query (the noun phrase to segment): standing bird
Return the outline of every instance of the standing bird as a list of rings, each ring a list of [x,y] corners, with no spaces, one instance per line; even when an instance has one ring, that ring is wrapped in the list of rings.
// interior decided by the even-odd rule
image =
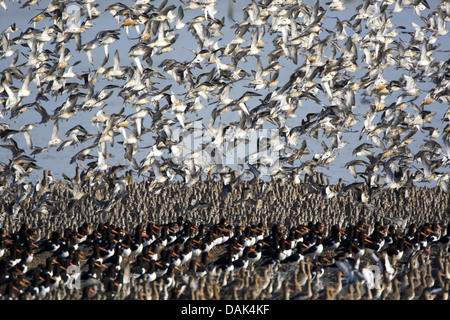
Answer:
[[[41,254],[45,252],[49,252],[53,253],[57,251],[60,247],[62,241],[60,233],[56,231],[53,231],[49,239],[46,240],[40,244],[38,249],[37,254]]]
[[[200,278],[204,277],[207,274],[208,270],[208,259],[210,256],[211,255],[207,252],[203,252],[201,255],[201,257],[200,261],[196,261],[195,264],[195,275]]]
[[[324,248],[322,242],[323,242],[322,237],[318,237],[315,243],[303,251],[303,255],[311,260],[313,260],[315,259],[322,254]]]
[[[325,248],[329,250],[335,250],[340,246],[341,240],[341,231],[338,225],[333,225],[331,228],[331,235],[324,239],[323,243],[324,247]]]
[[[150,260],[147,265],[147,269],[141,277],[145,282],[152,282],[157,279],[156,268],[156,261],[154,260]]]
[[[295,252],[281,261],[280,260],[281,264],[285,264],[289,266],[295,266],[299,264],[302,260],[303,262],[305,258],[303,254],[305,249],[304,245],[302,242],[298,242],[296,248]]]
[[[450,242],[450,223],[448,223],[446,230],[446,231],[439,239],[434,241],[432,244],[433,245],[438,247],[444,250],[446,250],[449,248]]]
[[[258,241],[254,246],[250,248],[250,251],[248,255],[248,258],[251,263],[254,263],[260,261],[262,256],[262,241]]]
[[[234,261],[233,260],[234,271],[236,271],[236,272],[242,269],[246,269],[248,267],[249,263],[249,259],[250,247],[245,247],[243,251],[243,252],[242,256],[238,259]]]
[[[144,246],[143,241],[143,230],[141,226],[139,224],[136,228],[134,236],[130,245],[131,250],[130,257],[135,257],[140,254],[141,254],[142,251]]]

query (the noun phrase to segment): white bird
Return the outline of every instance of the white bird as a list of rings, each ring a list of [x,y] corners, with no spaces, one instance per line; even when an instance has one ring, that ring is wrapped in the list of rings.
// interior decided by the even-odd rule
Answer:
[[[6,110],[10,110],[15,108],[21,103],[21,99],[15,95],[15,94],[9,86],[4,82],[3,81],[2,85],[8,96],[8,98],[6,101],[5,108]]]
[[[105,171],[107,170],[109,166],[108,165],[105,161],[105,158],[103,154],[100,150],[97,150],[98,155],[97,162],[96,171]]]
[[[269,80],[264,79],[262,75],[263,73],[263,69],[261,61],[262,60],[258,57],[256,57],[257,61],[257,69],[254,73],[254,79],[253,79],[249,82],[249,86],[255,89],[255,90],[259,90],[263,88],[265,88],[264,87],[268,81]]]
[[[57,145],[62,142],[62,139],[58,137],[59,127],[58,120],[55,120],[53,126],[51,138],[48,143],[47,145],[47,149],[49,149]]]
[[[114,54],[114,62],[112,70],[108,72],[108,80],[112,80],[112,77],[114,77],[118,78],[124,75],[127,72],[123,69],[122,71],[120,64],[120,58],[118,50],[116,50]]]

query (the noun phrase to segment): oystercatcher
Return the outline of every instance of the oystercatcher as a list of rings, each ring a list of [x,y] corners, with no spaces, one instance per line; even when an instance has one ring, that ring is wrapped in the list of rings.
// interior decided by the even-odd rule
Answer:
[[[233,262],[234,269],[233,270],[237,272],[238,271],[242,269],[246,269],[248,267],[249,263],[249,261],[248,256],[251,248],[249,247],[245,247],[243,251],[243,253],[241,257]]]
[[[262,248],[263,244],[261,240],[254,245],[254,246],[250,248],[250,251],[248,255],[248,260],[252,263],[254,263],[261,260],[262,254]]]
[[[147,270],[145,270],[144,274],[140,277],[145,280],[143,281],[150,282],[155,281],[157,277],[156,270],[156,261],[154,260],[150,260],[148,264]]]
[[[432,244],[437,246],[441,248],[447,249],[449,247],[450,241],[450,223],[448,223],[446,230],[447,231],[443,234],[442,234],[440,238],[432,243]]]
[[[200,261],[196,261],[195,264],[195,275],[200,278],[205,276],[207,274],[208,270],[208,259],[210,256],[211,255],[207,252],[203,252],[201,255],[201,257]]]
[[[302,242],[298,242],[296,248],[295,252],[289,256],[279,262],[282,264],[285,264],[289,266],[294,266],[298,265],[301,261],[304,261],[305,256],[304,258],[303,252],[305,249],[304,245]]]
[[[303,255],[308,258],[312,260],[316,259],[316,258],[322,254],[323,250],[322,237],[318,237],[313,245],[310,246],[303,251]]]
[[[39,250],[38,248],[37,254],[41,254],[45,252],[49,252],[53,253],[57,250],[58,250],[60,246],[62,241],[60,233],[54,230],[51,234],[50,238],[44,241],[39,245]]]

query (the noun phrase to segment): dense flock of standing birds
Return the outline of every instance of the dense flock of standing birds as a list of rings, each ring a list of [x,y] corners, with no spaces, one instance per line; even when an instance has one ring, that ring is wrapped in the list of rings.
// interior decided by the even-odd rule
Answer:
[[[450,108],[437,120],[437,108],[449,108],[449,62],[435,58],[449,55],[440,49],[450,15],[450,1],[401,0],[365,1],[358,6],[338,0],[308,4],[297,1],[248,1],[236,19],[235,1],[230,1],[229,13],[218,12],[216,1],[142,1],[108,4],[102,11],[94,1],[26,1],[18,4],[0,1],[0,16],[8,13],[10,4],[33,16],[25,28],[17,23],[2,27],[0,51],[1,76],[0,97],[0,148],[12,155],[0,165],[0,298],[5,299],[427,299],[447,299],[450,278],[448,200],[449,129]],[[333,162],[347,144],[344,137],[357,133],[361,144],[353,149],[346,166],[354,180],[331,184],[322,169],[333,169]],[[55,179],[52,170],[38,166],[41,155],[77,149],[66,163],[75,166],[74,176],[64,172],[61,179]],[[32,130],[49,125],[53,130],[48,144],[38,146]],[[65,141],[59,129],[80,115],[91,115],[89,126],[82,122],[65,131]],[[201,121],[201,144],[192,151],[186,143]],[[191,34],[195,48],[177,48],[181,31]],[[406,11],[419,21],[396,26],[395,16]],[[107,16],[115,18],[118,28],[103,30],[98,18]],[[233,152],[242,157],[234,168],[223,161],[225,153]],[[352,8],[355,12],[347,21],[332,15]],[[109,50],[124,39],[129,52],[124,65],[126,49]],[[111,165],[110,160],[118,158],[117,145],[123,145],[123,160]],[[321,141],[322,153],[310,148],[311,140]],[[275,135],[254,135],[268,128],[275,128]],[[258,147],[250,153],[237,152],[252,144]],[[18,122],[38,116],[38,120],[15,127]],[[303,115],[301,109],[313,105],[316,111]],[[37,181],[29,181],[36,170],[43,173]],[[224,121],[235,114],[237,121]],[[333,20],[334,29],[324,27]]]
[[[171,185],[156,196],[143,197],[141,192],[149,186],[142,183],[130,187],[122,203],[115,203],[107,215],[99,215],[96,196],[89,196],[86,204],[79,206],[78,214],[38,215],[29,213],[18,220],[11,221],[1,229],[0,294],[1,299],[62,299],[203,300],[349,299],[388,300],[448,300],[450,275],[449,241],[450,237],[450,224],[447,211],[448,196],[437,189],[412,188],[409,197],[391,191],[377,197],[377,206],[387,211],[374,213],[358,203],[357,195],[323,200],[319,195],[311,195],[304,185],[271,183],[272,192],[260,203],[261,216],[253,212],[254,205],[244,202],[239,191],[235,189],[224,198],[219,184],[200,182],[192,187],[183,189],[181,184]],[[71,192],[55,187],[48,193],[64,200],[54,203],[55,209],[63,211]],[[166,201],[176,193],[183,196],[176,201]],[[136,211],[130,218],[130,208],[137,203]]]

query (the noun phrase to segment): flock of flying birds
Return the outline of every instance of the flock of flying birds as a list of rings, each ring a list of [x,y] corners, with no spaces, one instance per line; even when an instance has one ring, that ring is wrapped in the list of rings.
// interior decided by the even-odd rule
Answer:
[[[1,72],[0,101],[0,133],[2,152],[12,152],[8,160],[1,163],[2,192],[8,187],[24,184],[32,171],[41,168],[37,160],[41,154],[71,148],[75,151],[68,163],[77,165],[77,177],[68,180],[78,189],[80,184],[104,181],[124,184],[133,172],[149,178],[152,190],[157,190],[178,179],[190,187],[202,178],[220,177],[225,185],[250,178],[315,177],[317,172],[330,167],[341,149],[346,146],[345,136],[359,134],[360,145],[354,148],[345,165],[357,182],[346,184],[346,190],[364,185],[371,189],[400,188],[417,182],[436,183],[448,194],[450,146],[450,107],[441,119],[436,119],[436,108],[448,108],[450,83],[449,62],[435,57],[447,55],[439,46],[448,34],[447,23],[450,17],[450,1],[400,0],[365,0],[358,6],[338,0],[318,1],[310,5],[298,0],[275,1],[271,0],[248,1],[236,19],[236,1],[230,1],[228,15],[218,11],[216,0],[182,1],[136,1],[129,5],[117,1],[101,10],[100,5],[88,0],[71,1],[53,0],[45,7],[42,2],[31,0],[19,4],[24,14],[36,13],[25,27],[15,23],[2,27],[0,51]],[[235,169],[219,160],[224,153],[248,144],[257,144],[257,151],[243,155]],[[183,151],[183,140],[193,132],[198,121],[202,121],[201,148]],[[49,124],[54,128],[47,145],[37,146],[33,130]],[[79,123],[62,134],[59,127],[81,114],[92,114],[90,123]],[[123,161],[116,165],[109,164],[111,146],[123,145]],[[396,26],[394,17],[405,10],[419,21]],[[104,30],[99,19],[110,15],[117,21],[117,28]],[[275,127],[277,134],[252,141],[252,133]],[[195,48],[178,49],[175,43],[192,35]],[[332,14],[354,9],[354,13],[347,21]],[[324,151],[311,150],[308,142],[315,139],[321,143]],[[8,15],[8,3],[0,0],[2,15]],[[14,127],[19,119],[34,119],[21,127]],[[225,32],[226,23],[230,23],[234,34]],[[88,66],[85,72],[76,66],[80,63]],[[223,121],[234,115],[238,121]],[[123,47],[111,49],[119,41]],[[426,136],[423,140],[413,141],[420,135]],[[185,13],[194,17],[187,20]],[[337,195],[327,191],[327,196]]]
[[[51,261],[56,255],[45,248],[59,232],[55,228],[82,222],[72,220],[99,206],[102,210],[86,218],[96,223],[114,213],[119,222],[123,210],[129,218],[146,202],[147,218],[169,219],[171,214],[201,217],[205,210],[210,220],[247,201],[259,209],[272,194],[288,191],[279,199],[275,196],[264,220],[282,220],[287,206],[292,222],[300,216],[290,214],[297,209],[304,219],[318,220],[320,211],[331,220],[354,205],[338,197],[352,189],[376,218],[399,207],[408,210],[419,204],[433,203],[421,218],[435,220],[449,212],[442,195],[448,196],[450,150],[449,63],[445,42],[450,11],[450,1],[402,0],[328,1],[262,0],[240,1],[230,0],[224,14],[223,4],[212,0],[186,1],[159,1],[141,0],[100,5],[91,0],[68,0],[0,2],[1,32],[0,59],[0,161],[0,185],[1,241],[9,244],[9,256],[2,255],[2,282],[14,295],[17,287],[26,286],[46,297],[51,280],[42,263],[27,278],[19,267],[31,267],[25,246],[41,246],[36,253],[49,255],[49,263],[60,273],[62,264]],[[407,270],[390,268],[388,251],[370,256],[388,271],[383,289],[395,295],[412,292],[409,299],[421,296],[414,291],[414,280],[419,277],[433,279],[429,249],[423,242],[411,256],[411,270],[400,283],[394,274]],[[307,233],[317,237],[311,224],[301,229],[305,237],[290,261],[278,253],[264,256],[271,266],[274,260],[318,268],[325,232],[307,246]],[[131,237],[112,238],[125,232],[102,222],[91,233],[85,249],[107,251],[106,246],[121,248],[114,257],[133,255],[127,247]],[[265,280],[269,298],[274,287],[288,300],[293,285],[300,293],[299,276],[304,277],[309,298],[315,297],[310,286],[319,283],[316,269],[296,274],[291,282],[254,274],[254,283]],[[416,194],[407,201],[386,191],[387,198],[378,198],[379,212],[362,198],[384,190],[404,190],[421,183],[439,186],[443,193],[427,193],[411,188]],[[70,149],[73,155],[60,161],[76,167],[74,178],[63,172],[61,181],[38,161],[50,153],[65,154]],[[448,229],[443,236],[445,249],[438,258],[441,296],[449,297]],[[328,286],[324,292],[336,297],[342,275],[349,277],[357,270],[347,252],[332,257],[340,272],[337,287]],[[341,180],[331,187],[323,170],[335,170],[337,156],[346,158],[346,167],[356,182]],[[366,250],[377,244],[376,237],[392,229],[372,233],[357,224],[359,238],[347,243],[353,255],[359,243]],[[166,279],[173,286],[169,275],[156,282],[149,268],[147,290],[168,295]],[[214,297],[218,287],[205,281],[196,288],[183,284],[177,292],[185,291],[200,299],[202,287]],[[434,225],[424,224],[413,237],[393,241],[409,245],[426,233],[436,245]],[[27,26],[20,23],[4,24],[12,5],[31,17]],[[116,278],[97,270],[110,294],[123,282],[124,270]],[[236,281],[220,280],[224,296],[239,299]],[[205,244],[220,233],[235,229],[220,222],[200,241]],[[317,198],[335,200],[334,212],[313,209]],[[53,237],[31,244],[28,223],[37,228],[37,236],[52,231]],[[276,182],[290,181],[308,190],[295,193],[292,185],[259,183],[268,177]],[[292,239],[281,236],[276,226],[268,233],[283,246]],[[244,258],[258,250],[257,244],[232,245],[228,248],[246,247]],[[53,128],[50,139],[42,144],[43,138],[36,133],[43,127]],[[43,169],[43,178],[30,188],[31,173]],[[138,225],[132,243],[142,243],[142,224]],[[15,238],[4,232],[19,225],[20,218],[24,221]],[[136,175],[149,183],[128,189]],[[186,231],[198,230],[201,220],[186,224]],[[192,260],[189,264],[198,272],[204,261]],[[399,24],[396,17],[406,13],[411,19]],[[435,287],[424,280],[429,294],[436,294]],[[367,296],[384,294],[368,286]],[[161,229],[147,229],[146,240]],[[349,150],[348,137],[360,143]],[[241,210],[252,217],[244,206],[234,213],[241,219]],[[224,248],[217,244],[216,264]],[[244,267],[243,283],[251,278]],[[191,149],[192,136],[200,142]],[[238,158],[228,163],[229,152]],[[240,195],[236,202],[226,194]],[[161,239],[169,235],[168,223]],[[258,293],[264,293],[264,286],[257,285]],[[249,226],[235,231],[254,231]],[[107,263],[104,254],[97,263]],[[302,264],[303,257],[315,262]],[[90,259],[86,267],[95,268]],[[173,188],[180,180],[182,188]],[[294,228],[291,235],[301,234]],[[123,159],[118,155],[123,147]]]

